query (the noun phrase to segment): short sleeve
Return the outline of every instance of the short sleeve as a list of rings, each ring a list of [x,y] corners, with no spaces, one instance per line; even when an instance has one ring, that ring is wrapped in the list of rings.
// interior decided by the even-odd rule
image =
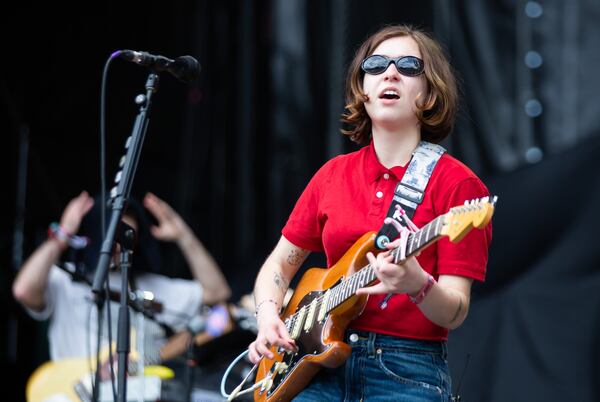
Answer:
[[[319,213],[323,186],[326,186],[330,176],[331,160],[317,171],[308,184],[297,201],[290,215],[286,224],[282,230],[282,235],[293,244],[299,247],[312,251],[319,252],[323,251],[322,236],[324,222],[322,217]]]
[[[481,229],[474,228],[462,239],[456,243],[452,243],[446,238],[442,238],[438,243],[438,275],[455,275],[467,277],[481,281],[485,280],[486,269],[488,258],[488,251],[492,236],[492,226],[491,221],[485,228]],[[483,183],[476,176],[461,181],[447,192],[447,197],[443,203],[445,212],[456,206],[463,205],[465,201],[489,196],[489,192]]]
[[[24,308],[32,318],[39,321],[48,320],[52,315],[55,310],[57,300],[60,290],[65,288],[64,281],[70,281],[70,278],[67,273],[63,272],[60,268],[53,266],[50,271],[46,289],[44,296],[44,308],[40,311],[34,310],[27,307]]]

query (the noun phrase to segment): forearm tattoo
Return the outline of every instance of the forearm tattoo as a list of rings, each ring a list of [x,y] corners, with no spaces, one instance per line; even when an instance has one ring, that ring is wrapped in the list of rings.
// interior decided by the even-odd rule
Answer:
[[[461,313],[463,308],[463,302],[461,297],[459,297],[459,304],[456,312],[454,316],[450,321],[450,323],[452,323],[457,320]]]
[[[297,266],[301,264],[303,260],[306,255],[307,251],[302,249],[294,249],[290,251],[290,253],[287,258],[287,262],[291,265],[293,266]]]
[[[285,279],[283,278],[279,272],[275,272],[274,275],[274,282],[280,290],[284,293],[285,293],[289,285]]]

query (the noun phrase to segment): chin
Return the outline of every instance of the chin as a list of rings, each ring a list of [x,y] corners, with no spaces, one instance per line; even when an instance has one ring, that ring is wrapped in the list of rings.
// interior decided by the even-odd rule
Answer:
[[[410,120],[409,116],[404,116],[396,111],[387,111],[384,113],[379,113],[371,119],[375,123],[380,126],[386,127],[401,126],[406,124]]]

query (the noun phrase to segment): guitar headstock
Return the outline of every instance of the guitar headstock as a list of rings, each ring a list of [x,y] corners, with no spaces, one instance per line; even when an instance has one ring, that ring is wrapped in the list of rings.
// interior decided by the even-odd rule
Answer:
[[[492,197],[486,197],[468,201],[462,206],[451,208],[449,212],[444,215],[444,223],[440,234],[448,236],[449,240],[453,242],[458,242],[474,227],[481,229],[485,227],[490,221],[492,217],[497,199],[497,195]]]

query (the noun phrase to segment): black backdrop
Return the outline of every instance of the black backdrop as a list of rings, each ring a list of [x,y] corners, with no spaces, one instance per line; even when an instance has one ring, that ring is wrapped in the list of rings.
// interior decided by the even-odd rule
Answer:
[[[450,334],[449,353],[455,386],[468,360],[462,387],[464,401],[598,401],[600,397],[597,387],[599,350],[596,344],[599,334],[600,278],[599,273],[600,255],[594,233],[600,222],[597,209],[600,204],[600,179],[594,166],[600,147],[600,140],[596,138],[558,155],[548,158],[540,163],[489,179],[487,183],[491,191],[501,196],[494,218],[494,236],[486,283],[474,286],[472,308],[465,324]]]
[[[116,49],[144,50],[171,57],[189,53],[199,59],[203,69],[200,81],[188,87],[163,74],[133,190],[138,197],[151,190],[167,200],[185,217],[219,262],[234,290],[234,299],[251,290],[256,271],[279,236],[280,229],[309,176],[329,157],[355,148],[338,133],[345,68],[358,42],[383,23],[412,22],[434,31],[445,45],[461,78],[465,99],[457,128],[445,147],[472,167],[499,197],[487,283],[475,287],[471,316],[450,338],[451,366],[456,384],[468,353],[472,356],[461,387],[466,401],[599,400],[593,384],[597,375],[596,270],[600,256],[592,238],[597,219],[598,185],[593,164],[598,150],[599,106],[591,100],[598,86],[596,45],[600,32],[593,20],[600,12],[594,1],[545,1],[541,17],[523,17],[527,1],[465,2],[425,1],[274,1],[206,1],[172,3],[94,3],[85,12],[73,7],[22,2],[1,15],[0,114],[3,189],[0,234],[2,299],[1,362],[12,375],[5,385],[8,400],[21,400],[26,377],[46,358],[44,327],[29,320],[11,298],[10,287],[20,253],[13,239],[19,216],[16,199],[19,184],[26,185],[22,256],[27,256],[43,238],[48,223],[58,218],[66,202],[81,190],[99,191],[98,135],[100,78],[104,61]],[[108,83],[107,176],[111,181],[137,111],[132,98],[144,89],[145,69],[119,60],[112,65]],[[167,275],[190,276],[178,253],[165,246]],[[29,133],[26,181],[20,181],[19,146],[23,133]],[[536,70],[523,67],[524,52],[534,49],[542,54],[545,62]],[[524,113],[523,103],[530,98],[540,99],[544,112],[534,119]],[[307,265],[323,265],[323,258],[313,255]]]

